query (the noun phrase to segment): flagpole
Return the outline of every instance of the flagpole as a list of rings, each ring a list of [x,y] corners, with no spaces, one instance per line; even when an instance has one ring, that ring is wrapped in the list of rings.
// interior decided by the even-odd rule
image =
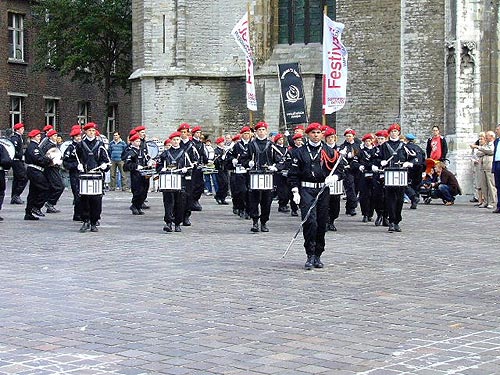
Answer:
[[[327,122],[326,117],[326,115],[323,107],[322,120],[322,125],[325,126]],[[323,14],[326,15],[327,15],[328,7],[329,6],[325,5],[324,8]],[[323,42],[323,49],[324,47],[324,40]],[[324,85],[324,81],[323,79],[323,83]]]
[[[250,27],[251,23],[250,8],[250,3],[248,0],[247,5],[248,23],[248,42],[251,47],[251,34]],[[249,125],[252,129],[254,120],[253,117],[253,111],[249,109]]]

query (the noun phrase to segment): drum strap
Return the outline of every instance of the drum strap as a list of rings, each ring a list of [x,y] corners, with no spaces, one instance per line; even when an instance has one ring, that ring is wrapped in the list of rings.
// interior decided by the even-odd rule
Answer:
[[[401,141],[399,144],[396,150],[395,150],[390,146],[388,142],[386,142],[386,144],[389,149],[392,153],[394,155],[396,155],[399,150],[403,147],[403,143]]]
[[[185,151],[181,149],[178,155],[175,157],[171,154],[170,150],[167,150],[167,154],[171,160],[171,161],[176,163],[177,165],[177,161],[185,154]]]

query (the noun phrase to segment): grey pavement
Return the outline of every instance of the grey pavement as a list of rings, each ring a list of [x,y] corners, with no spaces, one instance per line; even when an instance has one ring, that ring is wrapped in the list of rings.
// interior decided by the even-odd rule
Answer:
[[[23,222],[23,207],[10,205],[7,198],[0,214],[6,220],[0,223],[0,375],[103,374],[137,375],[142,374],[286,374],[500,374],[500,262],[498,240],[499,216],[486,209],[474,208],[465,196],[455,205],[447,208],[436,201],[412,211],[405,205],[401,233],[388,233],[385,228],[361,223],[361,217],[340,216],[337,233],[328,232],[324,270],[303,271],[304,255],[301,233],[286,258],[280,258],[297,228],[300,220],[278,213],[274,204],[268,233],[251,234],[250,222],[232,215],[231,206],[218,206],[212,197],[202,197],[203,211],[193,213],[193,227],[183,227],[183,233],[163,233],[161,193],[149,193],[150,208],[143,217],[130,215],[130,193],[112,192],[105,195],[102,223],[98,233],[77,233],[81,224],[71,221],[71,193],[66,190],[59,205],[62,213],[49,215],[38,222]]]

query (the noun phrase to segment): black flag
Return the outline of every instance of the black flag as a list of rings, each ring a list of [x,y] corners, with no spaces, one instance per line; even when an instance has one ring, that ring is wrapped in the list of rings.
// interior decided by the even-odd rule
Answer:
[[[308,123],[302,78],[298,63],[289,63],[287,64],[278,64],[278,71],[280,86],[281,99],[283,110],[285,125],[293,124]]]

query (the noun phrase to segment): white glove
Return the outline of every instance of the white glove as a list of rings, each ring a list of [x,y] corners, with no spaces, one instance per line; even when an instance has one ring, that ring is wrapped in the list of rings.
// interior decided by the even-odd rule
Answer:
[[[284,133],[284,134],[287,138],[290,134],[290,133],[287,129]]]
[[[413,163],[409,162],[404,162],[402,165],[403,168],[411,168],[413,167]]]
[[[107,169],[108,165],[106,163],[102,163],[100,166],[100,169],[104,171],[105,170]]]
[[[253,168],[255,166],[255,162],[252,160],[250,160],[249,163],[249,168]]]
[[[187,173],[188,169],[185,167],[184,166],[181,170],[182,173],[185,174]]]
[[[137,170],[141,170],[145,168],[144,167],[140,165],[138,165],[137,168]]]
[[[359,168],[360,172],[364,172],[365,168],[363,165],[360,165]]]
[[[334,184],[338,181],[338,176],[334,174],[333,175],[327,176],[325,180],[325,184],[329,186],[333,185]]]
[[[374,172],[378,172],[379,170],[378,166],[374,165],[372,165],[372,171]]]
[[[211,159],[209,159],[208,162],[208,164],[213,164],[213,160]],[[222,159],[223,161],[225,157],[223,155]]]
[[[293,196],[293,200],[295,204],[299,205],[300,203],[300,195],[297,187],[296,187],[292,189]]]
[[[352,158],[353,157],[352,152],[348,152],[347,154],[347,158]]]
[[[156,162],[154,161],[156,160],[150,159],[147,164],[149,168],[150,167],[151,167],[155,166]]]
[[[277,172],[278,169],[273,165],[272,165],[268,167],[268,170],[272,172]]]
[[[167,170],[166,166],[165,168],[164,166],[161,170],[161,172],[166,172]]]
[[[340,150],[339,153],[344,156],[347,154],[347,149],[344,148]]]
[[[79,163],[77,166],[77,170],[81,172],[84,172],[84,168],[83,164]]]
[[[57,158],[53,160],[53,164],[57,166],[58,166],[62,165],[62,159],[58,158]]]
[[[382,168],[383,167],[387,166],[388,162],[387,160],[382,160],[380,164],[381,164]]]
[[[233,160],[232,158],[232,163],[234,167],[236,167],[238,163],[238,159],[234,158]]]

